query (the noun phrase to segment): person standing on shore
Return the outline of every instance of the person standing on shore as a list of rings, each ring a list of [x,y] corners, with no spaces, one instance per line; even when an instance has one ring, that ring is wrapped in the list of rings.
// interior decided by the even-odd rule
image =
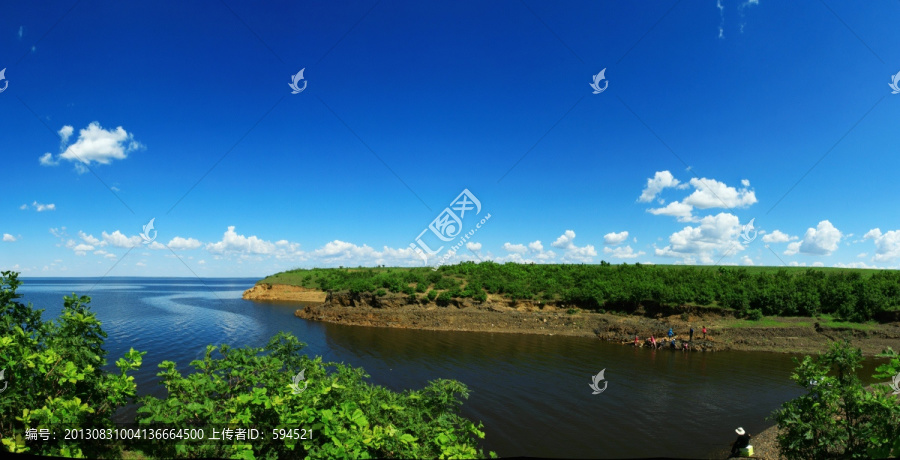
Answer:
[[[674,336],[674,332],[672,327],[671,326],[667,333],[669,338],[672,338]]]
[[[640,346],[639,341],[639,336],[637,335],[635,335],[634,341],[634,345],[635,347],[639,347]]]
[[[690,337],[689,340],[691,343],[693,340],[693,338],[694,330],[692,326],[690,326],[689,337]]]
[[[704,339],[706,339],[707,333],[707,329],[705,325],[704,325],[702,329],[702,331]]]

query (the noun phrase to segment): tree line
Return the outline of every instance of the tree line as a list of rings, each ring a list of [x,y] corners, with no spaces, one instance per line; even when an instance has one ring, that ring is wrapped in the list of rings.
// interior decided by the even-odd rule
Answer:
[[[872,270],[865,273],[855,270],[829,269],[812,269],[713,267],[611,264],[602,261],[599,265],[559,264],[477,263],[465,262],[457,265],[446,265],[433,272],[429,267],[403,268],[377,268],[293,270],[269,277],[274,280],[292,280],[299,284],[328,291],[367,292],[376,294],[403,293],[413,300],[433,300],[444,303],[454,298],[471,298],[483,302],[490,293],[514,300],[555,301],[590,310],[632,311],[640,305],[658,305],[669,306],[692,305],[732,310],[745,317],[778,316],[811,316],[830,314],[847,321],[862,322],[878,318],[881,313],[900,311],[900,270]]]

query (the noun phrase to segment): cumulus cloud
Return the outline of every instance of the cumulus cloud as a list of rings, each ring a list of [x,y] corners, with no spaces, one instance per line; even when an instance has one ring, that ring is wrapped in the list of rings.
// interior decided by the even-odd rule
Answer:
[[[200,241],[193,238],[184,238],[177,236],[170,240],[166,246],[174,250],[186,250],[195,249],[201,247],[202,243]]]
[[[82,231],[78,231],[78,236],[86,243],[93,246],[105,246],[107,243],[100,240],[92,235],[89,235]]]
[[[628,231],[623,231],[618,233],[612,232],[604,235],[604,243],[608,245],[617,245],[623,243],[627,239],[629,234]]]
[[[681,258],[683,263],[692,264],[698,258],[703,263],[714,263],[713,255],[718,253],[724,255],[728,250],[731,255],[745,248],[735,240],[742,230],[738,217],[729,213],[720,213],[714,216],[707,216],[700,219],[698,226],[688,226],[669,236],[669,244],[663,248],[655,248],[656,256],[664,257]]]
[[[817,226],[817,228],[809,228],[800,242],[798,249],[801,253],[817,255],[829,255],[838,248],[838,245],[842,236],[841,232],[837,229],[827,220],[822,220]]]
[[[529,243],[528,246],[529,250],[533,252],[543,252],[543,246],[540,240],[536,240],[536,241]]]
[[[13,235],[6,233],[4,233],[2,237],[2,241],[5,242],[13,242],[17,241],[16,237],[13,236]]]
[[[651,202],[660,192],[666,188],[674,187],[678,187],[680,183],[668,170],[656,172],[653,178],[648,178],[646,187],[642,191],[641,195],[638,199],[639,202]]]
[[[521,244],[512,244],[508,242],[503,244],[503,249],[512,253],[522,254],[527,253],[528,249],[525,245]]]
[[[480,251],[482,248],[482,243],[468,242],[466,244],[466,248],[471,251],[476,252]]]
[[[754,191],[749,189],[749,181],[743,179],[742,183],[747,183],[740,190],[713,179],[705,178],[700,179],[694,178],[690,180],[690,185],[694,187],[695,191],[689,196],[683,200],[683,203],[690,205],[699,209],[718,208],[733,208],[737,207],[742,208],[753,204],[757,202]]]
[[[142,242],[142,238],[140,236],[136,235],[128,237],[118,230],[117,230],[110,234],[104,231],[101,234],[103,242],[112,246],[122,248],[138,247]]]
[[[762,241],[765,243],[783,243],[800,239],[796,236],[790,236],[778,230],[774,230],[772,233],[767,234],[762,237]]]
[[[571,230],[567,230],[550,245],[554,247],[565,250],[563,257],[563,261],[586,262],[590,262],[597,254],[593,245],[587,245],[579,247],[574,244],[574,240],[576,236],[575,232]]]
[[[692,214],[693,206],[676,201],[670,203],[664,207],[649,209],[647,211],[655,215],[663,215],[675,217],[678,217],[680,221],[688,221],[692,219]]]
[[[625,259],[636,258],[646,254],[642,251],[635,253],[629,244],[628,246],[612,248],[606,247],[603,250],[604,253],[612,258]]]
[[[741,258],[741,263],[742,265],[751,266],[755,265],[753,261],[749,256],[745,255]]]
[[[84,173],[92,162],[100,164],[108,164],[115,160],[123,160],[133,151],[143,148],[142,144],[135,140],[133,134],[128,132],[120,126],[113,130],[103,129],[98,122],[93,122],[87,127],[79,131],[78,139],[72,144],[67,146],[69,138],[74,132],[73,126],[65,125],[58,131],[61,141],[61,153],[55,157],[48,152],[39,158],[40,164],[47,166],[57,165],[63,160],[75,163],[76,170],[80,173]]]
[[[876,228],[869,231],[864,235],[864,239],[870,239],[874,241],[876,248],[874,256],[874,260],[879,262],[892,261],[900,258],[900,230],[892,230],[882,234],[880,228]]]
[[[262,254],[266,255],[275,253],[277,247],[276,244],[259,238],[255,236],[246,237],[235,232],[235,226],[229,226],[223,236],[222,241],[207,244],[206,248],[209,252],[219,254],[234,253],[257,254]]]

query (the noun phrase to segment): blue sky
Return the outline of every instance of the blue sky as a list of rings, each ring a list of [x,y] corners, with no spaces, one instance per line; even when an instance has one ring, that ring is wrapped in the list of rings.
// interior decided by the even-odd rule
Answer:
[[[469,236],[448,261],[482,260],[534,262],[840,266],[896,268],[900,265],[900,226],[896,190],[900,160],[900,97],[889,86],[900,70],[896,25],[900,17],[900,2],[805,1],[525,2],[265,2],[104,2],[6,2],[0,20],[0,89],[0,136],[5,188],[0,201],[0,269],[20,270],[24,276],[260,276],[295,267],[435,264],[454,242],[424,261],[411,245],[421,233],[430,250],[439,247],[429,224],[465,189],[482,205],[459,220]],[[306,89],[294,95],[289,84],[302,68]],[[603,68],[602,92],[595,95],[590,84]],[[439,227],[449,237],[460,228]]]

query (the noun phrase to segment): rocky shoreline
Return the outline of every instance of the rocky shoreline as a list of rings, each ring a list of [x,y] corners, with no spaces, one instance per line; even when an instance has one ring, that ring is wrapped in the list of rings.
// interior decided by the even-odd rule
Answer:
[[[796,325],[733,327],[734,317],[697,309],[687,309],[679,314],[639,312],[635,314],[601,313],[560,306],[553,302],[513,301],[492,295],[484,303],[469,299],[453,299],[446,305],[421,300],[411,301],[405,296],[393,294],[379,296],[369,293],[324,292],[297,286],[260,284],[244,292],[244,298],[250,300],[302,302],[305,306],[294,313],[300,318],[346,325],[421,329],[425,330],[518,333],[594,337],[631,346],[637,334],[643,342],[651,333],[660,339],[671,326],[675,330],[678,347],[686,340],[690,326],[694,327],[693,351],[721,351],[726,350],[815,353],[825,350],[827,342],[847,338],[869,356],[900,340],[900,323],[876,325],[869,329],[835,328],[806,324],[815,319],[797,319]],[[704,339],[700,330],[704,324],[709,328],[708,338]]]

